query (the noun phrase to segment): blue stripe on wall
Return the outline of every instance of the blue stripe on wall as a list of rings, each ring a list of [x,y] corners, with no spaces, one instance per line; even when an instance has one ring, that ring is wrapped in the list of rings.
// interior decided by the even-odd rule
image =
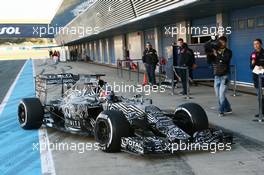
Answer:
[[[25,63],[26,64],[24,68],[4,109],[0,115],[0,174],[13,175],[25,174],[29,175],[34,174],[41,174],[41,166],[40,155],[39,151],[33,149],[33,143],[39,143],[38,130],[27,131],[20,128],[17,118],[17,107],[20,100],[22,98],[35,96],[32,65],[32,61],[30,60]]]

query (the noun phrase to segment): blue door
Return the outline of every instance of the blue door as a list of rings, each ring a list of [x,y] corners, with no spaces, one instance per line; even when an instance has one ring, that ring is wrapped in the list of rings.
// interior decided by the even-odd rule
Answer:
[[[200,39],[200,43],[198,44],[193,44],[188,46],[195,52],[193,53],[199,53],[199,56],[196,56],[196,64],[199,66],[193,71],[193,75],[194,79],[199,80],[209,80],[213,79],[213,71],[212,66],[207,63],[207,59],[205,55],[204,48],[204,42],[207,42],[211,37],[210,38],[211,34],[210,33],[206,33],[207,37],[206,36],[202,37],[205,39]],[[202,30],[192,30],[192,37],[198,37],[202,38],[201,36],[205,35],[204,34],[202,31],[204,27],[210,28],[211,27],[216,27],[216,16],[208,16],[210,17],[201,18],[193,20],[192,19],[191,25],[192,23],[192,27],[199,28]]]
[[[100,43],[98,39],[96,42],[96,50],[97,62],[101,63],[102,59],[101,61],[100,47]]]
[[[116,63],[115,59],[116,61],[115,57],[114,44],[114,39],[113,38],[109,38],[109,52],[111,63],[111,64],[115,64]]]
[[[105,64],[108,64],[108,59],[107,48],[106,41],[104,38],[102,41],[102,47],[103,55],[102,53],[103,59]]]
[[[95,60],[94,55],[94,51],[93,42],[90,42],[89,44],[90,52],[90,56],[91,60],[95,61],[93,60]]]
[[[250,55],[253,50],[253,40],[257,38],[264,40],[264,23],[263,10],[264,6],[260,6],[256,7],[251,8],[234,11],[231,15],[232,33],[230,39],[230,47],[233,51],[233,55],[232,64],[235,64],[237,67],[237,80],[243,83],[252,83],[252,73],[250,69]]]

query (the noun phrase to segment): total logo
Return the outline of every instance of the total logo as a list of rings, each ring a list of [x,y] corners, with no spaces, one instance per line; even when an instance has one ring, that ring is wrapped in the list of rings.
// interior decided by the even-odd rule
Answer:
[[[4,34],[11,35],[17,35],[21,34],[20,29],[19,27],[4,27],[0,28],[0,35],[6,35]]]
[[[135,147],[138,148],[142,148],[142,145],[139,143],[135,141],[126,139],[124,140],[122,140],[122,144],[124,145],[128,145],[135,148]]]

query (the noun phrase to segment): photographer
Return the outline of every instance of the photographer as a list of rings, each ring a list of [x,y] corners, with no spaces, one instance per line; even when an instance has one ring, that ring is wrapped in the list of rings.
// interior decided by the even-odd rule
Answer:
[[[143,53],[142,60],[145,65],[146,70],[148,78],[148,80],[151,85],[155,85],[156,83],[155,72],[158,61],[159,62],[156,50],[152,48],[152,46],[148,41],[146,44],[146,47]]]
[[[215,77],[214,83],[214,87],[216,95],[218,99],[219,107],[219,116],[222,117],[226,114],[231,114],[232,112],[231,106],[229,102],[226,97],[226,91],[228,90],[229,82],[228,75],[230,71],[230,63],[232,56],[232,51],[226,47],[227,43],[227,39],[224,35],[217,40],[213,41],[212,40],[205,44],[205,50],[207,54],[208,64],[212,64]]]

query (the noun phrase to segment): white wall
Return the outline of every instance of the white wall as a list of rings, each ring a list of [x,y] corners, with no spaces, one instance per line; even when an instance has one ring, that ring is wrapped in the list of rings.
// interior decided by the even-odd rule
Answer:
[[[143,37],[143,33],[141,32],[133,32],[135,33],[131,33],[127,34],[127,46],[129,50],[130,55],[130,59],[141,59],[142,57],[144,46],[143,41],[144,43],[143,39],[144,41]]]
[[[118,59],[123,60],[124,54],[124,39],[122,35],[118,35],[120,36],[115,36],[114,39],[114,45],[115,59],[118,60]]]

